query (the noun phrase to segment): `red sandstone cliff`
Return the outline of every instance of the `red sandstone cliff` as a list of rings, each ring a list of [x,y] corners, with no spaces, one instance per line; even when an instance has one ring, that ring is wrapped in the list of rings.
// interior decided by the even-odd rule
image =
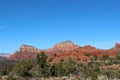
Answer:
[[[22,45],[19,50],[20,51],[17,51],[10,56],[10,59],[14,60],[18,60],[25,59],[35,58],[38,53],[40,53],[40,50],[32,46],[24,45]]]
[[[112,50],[119,51],[120,51],[120,43],[117,42],[115,45],[116,46],[112,48]]]
[[[64,60],[66,58],[70,56],[71,57],[78,60],[88,60],[95,55],[98,55],[96,56],[100,57],[106,54],[110,56],[111,57],[115,57],[117,52],[115,51],[119,49],[117,48],[120,48],[120,44],[117,43],[115,47],[112,49],[108,50],[104,50],[96,49],[96,48],[89,45],[90,46],[87,46],[81,47],[75,44],[71,41],[69,41],[71,40],[60,43],[57,44],[53,47],[49,49],[45,50],[44,50],[47,55],[48,55],[50,61],[51,60],[52,62],[56,62],[60,60]],[[10,56],[10,59],[14,60],[23,59],[27,59],[34,58],[38,55],[37,54],[41,52],[42,51],[36,48],[31,46],[26,46],[24,45],[20,47],[20,50],[14,53]],[[85,54],[89,54],[91,56],[89,57],[85,56]]]
[[[69,41],[65,41],[57,44],[51,48],[45,51],[45,52],[50,54],[54,53],[58,54],[56,53],[60,53],[68,51],[74,51],[75,49],[79,47],[79,46],[73,43],[72,41],[68,40]]]

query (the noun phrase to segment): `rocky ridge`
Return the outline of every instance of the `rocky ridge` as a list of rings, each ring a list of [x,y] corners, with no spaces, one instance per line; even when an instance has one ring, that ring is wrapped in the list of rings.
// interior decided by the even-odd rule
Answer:
[[[120,44],[118,43],[116,43],[115,47],[112,47],[114,48],[108,50],[104,50],[98,49],[94,47],[89,45],[82,47],[77,45],[72,42],[73,41],[67,40],[69,41],[65,41],[57,44],[51,48],[46,50],[41,50],[34,47],[33,46],[23,45],[20,47],[19,51],[18,51],[14,53],[10,56],[10,59],[14,60],[29,59],[36,58],[37,54],[38,54],[43,51],[47,54],[49,59],[53,62],[57,62],[58,61],[63,60],[68,57],[71,57],[78,60],[88,60],[90,59],[86,56],[85,55],[85,54],[89,54],[90,56],[91,57],[95,55],[98,55],[96,56],[100,57],[106,54],[110,56],[111,57],[115,57],[117,53],[117,50],[120,49]]]

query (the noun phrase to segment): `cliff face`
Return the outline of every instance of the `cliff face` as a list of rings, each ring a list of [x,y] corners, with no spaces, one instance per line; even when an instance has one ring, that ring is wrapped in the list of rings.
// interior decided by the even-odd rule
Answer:
[[[115,48],[114,46],[113,50],[120,51],[120,43],[117,42],[115,45]]]
[[[73,41],[67,40],[69,41],[65,41],[57,44],[53,47],[53,49],[57,49],[63,51],[70,51],[75,50],[73,49],[80,47],[72,42]]]
[[[25,53],[23,52],[28,53],[39,53],[40,51],[40,50],[32,46],[24,45],[21,46],[19,51]]]
[[[78,60],[88,60],[95,55],[98,55],[96,56],[101,57],[106,54],[110,56],[111,57],[115,57],[117,52],[115,51],[119,48],[118,47],[120,48],[120,45],[117,44],[114,48],[114,49],[107,50],[103,50],[97,49],[96,48],[89,45],[87,46],[81,47],[73,43],[72,41],[68,40],[69,41],[65,41],[57,44],[51,48],[43,51],[48,55],[48,57],[54,64],[54,62],[58,62],[58,61],[66,59],[67,57],[71,57]],[[29,46],[24,45],[20,47],[20,50],[14,53],[10,56],[10,59],[15,60],[27,59],[36,58],[37,54],[38,54],[42,51],[34,47],[30,46]],[[89,57],[84,54],[89,54],[90,57]]]
[[[61,53],[68,51],[73,51],[77,48],[80,47],[72,42],[73,41],[67,40],[69,41],[65,41],[57,44],[51,48],[45,51],[45,52],[49,54],[56,53],[56,54]]]
[[[14,53],[10,56],[10,59],[15,60],[28,59],[32,58],[36,58],[36,56],[39,52],[40,54],[40,50],[32,46],[24,45],[22,45],[19,50],[20,51],[18,51]]]

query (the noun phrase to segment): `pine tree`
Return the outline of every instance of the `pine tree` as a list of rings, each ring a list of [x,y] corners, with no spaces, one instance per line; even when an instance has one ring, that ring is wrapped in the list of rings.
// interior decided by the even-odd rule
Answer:
[[[39,73],[41,77],[49,77],[50,75],[50,66],[47,61],[47,55],[43,52],[41,52],[41,53],[37,55],[37,62],[39,67],[38,70],[39,68]]]

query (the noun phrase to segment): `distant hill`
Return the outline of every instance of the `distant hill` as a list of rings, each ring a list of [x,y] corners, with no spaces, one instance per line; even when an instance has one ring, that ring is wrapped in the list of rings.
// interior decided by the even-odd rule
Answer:
[[[8,58],[0,56],[0,61],[7,60],[8,60]]]
[[[9,57],[10,55],[10,53],[0,53],[0,56],[5,57]]]

